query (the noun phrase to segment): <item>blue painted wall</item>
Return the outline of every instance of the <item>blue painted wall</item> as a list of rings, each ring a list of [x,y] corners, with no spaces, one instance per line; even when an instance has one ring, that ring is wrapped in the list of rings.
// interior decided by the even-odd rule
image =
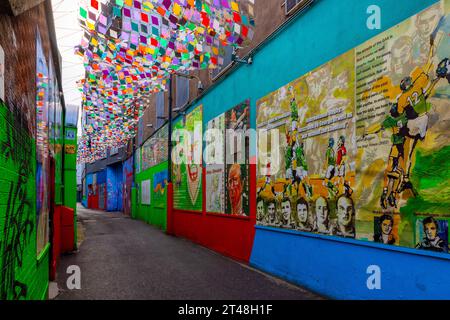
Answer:
[[[122,169],[122,165],[120,162],[119,164],[108,166],[106,170],[107,170],[107,206],[106,211],[122,211],[122,176],[123,178]]]
[[[257,227],[253,250],[250,262],[256,267],[310,288],[315,291],[334,298],[388,299],[417,298],[450,298],[450,260],[442,256],[419,252],[409,249],[395,248],[354,240],[348,240],[337,238],[325,238],[316,235],[292,233]],[[251,127],[256,128],[256,101],[309,71],[340,55],[435,3],[436,0],[361,0],[345,1],[345,6],[341,0],[318,0],[312,8],[299,17],[259,51],[255,57],[253,65],[243,65],[210,91],[191,108],[203,103],[204,109],[204,123],[248,98],[251,99]],[[376,291],[368,290],[366,284],[367,277],[366,270],[370,264],[380,265],[382,272],[382,290]],[[382,30],[370,30],[366,28],[367,7],[374,4],[380,6],[382,15]],[[251,155],[255,155],[256,145],[252,138]]]

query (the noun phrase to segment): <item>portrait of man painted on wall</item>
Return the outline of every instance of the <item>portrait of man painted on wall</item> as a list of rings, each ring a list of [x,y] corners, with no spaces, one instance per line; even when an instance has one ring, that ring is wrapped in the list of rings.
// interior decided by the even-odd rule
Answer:
[[[237,164],[232,165],[228,166],[227,175],[227,193],[228,197],[227,202],[227,213],[233,215],[248,216],[249,213],[248,208],[248,195],[246,190],[248,190],[247,185],[247,178],[245,175],[246,171],[244,166]]]
[[[276,204],[275,200],[272,199],[267,202],[267,216],[266,214],[267,219],[266,221],[269,226],[275,226],[277,225],[276,208]]]
[[[423,65],[427,62],[428,58],[429,49],[430,41],[430,36],[433,31],[436,27],[441,17],[441,13],[439,7],[439,5],[435,5],[428,10],[426,10],[418,14],[415,19],[415,26],[417,31],[413,39],[413,54],[416,64]]]
[[[257,212],[257,221],[259,224],[263,224],[266,219],[265,214],[266,216],[265,204],[264,206],[264,201],[262,198],[258,198],[257,201],[257,208],[256,206]]]
[[[374,242],[393,245],[396,241],[396,237],[395,239],[393,232],[394,224],[394,219],[392,215],[389,215],[385,214],[378,218],[375,218],[375,223],[373,224],[377,227],[375,233],[374,238]]]
[[[315,204],[316,224],[316,229],[315,231],[322,234],[331,234],[332,230],[330,220],[330,208],[327,199],[322,196],[321,196],[316,200]]]
[[[284,228],[292,228],[291,221],[291,217],[292,211],[290,198],[286,197],[281,201],[281,226]]]
[[[353,238],[355,237],[355,230],[354,223],[355,213],[355,209],[353,200],[349,197],[345,195],[342,195],[337,199],[336,204],[337,218],[337,222],[334,228],[333,234],[339,236]]]
[[[416,245],[416,248],[429,251],[438,252],[448,252],[448,246],[446,240],[443,240],[448,238],[448,221],[438,221],[432,217],[428,217],[423,219],[421,227],[422,241]]]
[[[295,209],[296,211],[297,221],[297,230],[309,232],[313,230],[312,222],[311,224],[310,217],[309,206],[307,202],[304,198],[299,198],[296,203]]]
[[[412,40],[410,36],[405,35],[398,38],[393,45],[391,49],[391,78],[394,83],[400,82],[403,78],[411,73],[415,66],[413,62],[413,47]]]

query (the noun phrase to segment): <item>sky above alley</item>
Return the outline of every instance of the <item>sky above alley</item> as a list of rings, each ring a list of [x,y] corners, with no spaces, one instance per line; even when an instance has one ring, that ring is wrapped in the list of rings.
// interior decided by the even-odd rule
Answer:
[[[78,22],[79,0],[52,0],[53,11],[58,45],[59,50],[62,57],[62,76],[63,90],[66,106],[73,105],[79,107],[81,106],[81,95],[76,82],[84,77],[84,70],[82,58],[74,54],[74,47],[79,44],[83,34],[83,32]],[[81,130],[77,133],[81,135]]]

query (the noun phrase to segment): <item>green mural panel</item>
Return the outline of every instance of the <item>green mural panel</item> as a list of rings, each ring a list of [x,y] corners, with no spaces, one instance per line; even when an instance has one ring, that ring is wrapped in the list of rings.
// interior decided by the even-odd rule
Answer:
[[[203,107],[199,106],[194,109],[182,119],[175,123],[173,129],[173,140],[175,145],[174,154],[172,165],[172,174],[174,190],[174,209],[197,211],[202,211],[202,124],[202,119]]]
[[[168,164],[167,161],[150,168],[136,175],[136,186],[137,184],[135,218],[159,227],[165,231],[166,229],[167,212],[166,214],[167,194]],[[149,191],[145,186],[143,189],[142,185],[150,185]]]
[[[48,243],[37,259],[36,254],[36,154],[36,142],[28,135],[28,129],[20,127],[20,123],[25,123],[11,114],[7,107],[0,100],[0,168],[2,175],[0,179],[0,271],[0,299],[42,299],[47,297],[49,263],[48,258]]]

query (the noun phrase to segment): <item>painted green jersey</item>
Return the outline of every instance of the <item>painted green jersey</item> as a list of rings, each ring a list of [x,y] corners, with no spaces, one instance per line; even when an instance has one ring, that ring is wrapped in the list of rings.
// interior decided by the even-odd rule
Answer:
[[[306,159],[305,157],[303,148],[299,147],[296,150],[296,156],[297,166],[302,167],[303,167],[304,170],[308,170]]]
[[[326,156],[328,160],[328,165],[334,165],[332,166],[336,165],[336,161],[335,154],[333,149],[329,147],[326,152]]]

